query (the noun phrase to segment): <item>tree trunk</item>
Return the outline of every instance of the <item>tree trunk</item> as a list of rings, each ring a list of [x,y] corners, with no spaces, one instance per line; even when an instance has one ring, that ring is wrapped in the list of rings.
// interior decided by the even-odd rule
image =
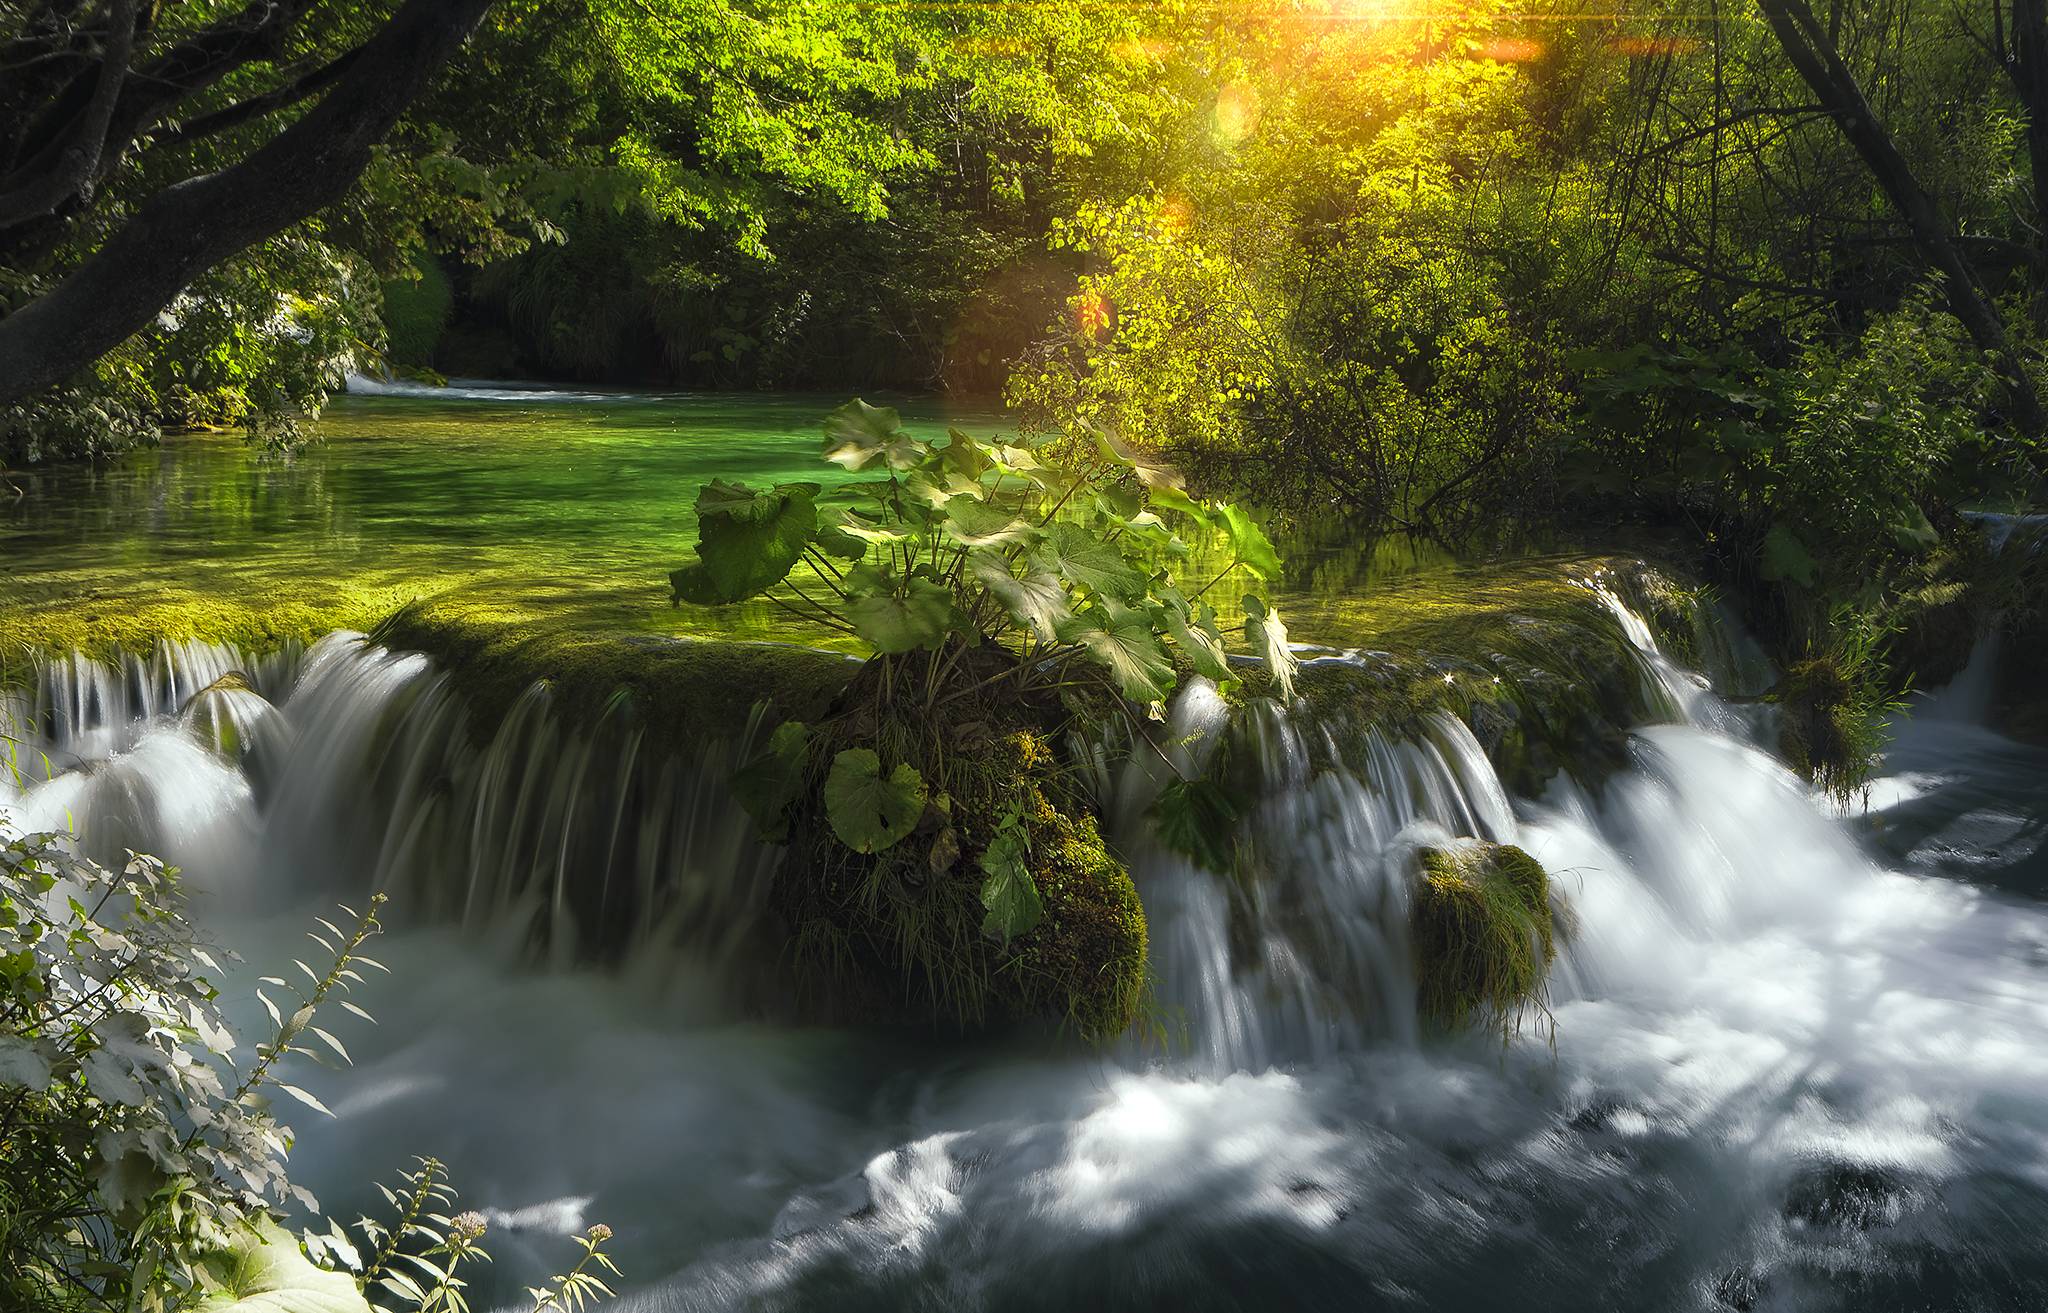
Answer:
[[[489,7],[492,0],[407,0],[318,105],[292,126],[237,165],[169,187],[142,204],[130,220],[54,289],[0,321],[0,404],[15,402],[63,381],[149,324],[195,277],[246,248],[339,201],[368,165],[373,148],[444,63],[461,47]]]
[[[1942,275],[1949,308],[1989,360],[2001,380],[2014,424],[2029,438],[2039,438],[2048,428],[2040,400],[1975,270],[1931,195],[1923,188],[1805,0],[1757,0],[1795,69],[1834,119],[1905,222],[1928,267]]]

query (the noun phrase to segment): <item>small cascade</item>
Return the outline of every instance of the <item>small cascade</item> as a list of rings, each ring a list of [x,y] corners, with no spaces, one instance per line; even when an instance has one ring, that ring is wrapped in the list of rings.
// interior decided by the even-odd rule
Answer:
[[[358,635],[335,634],[305,650],[257,660],[229,646],[164,645],[150,658],[103,663],[72,655],[43,665],[32,690],[4,707],[19,779],[0,799],[26,828],[75,832],[92,856],[116,861],[125,847],[157,852],[256,906],[300,905],[310,895],[352,903],[374,888],[391,894],[397,920],[457,923],[532,941],[554,962],[648,952],[721,981],[740,978],[742,953],[754,934],[777,854],[756,844],[723,787],[744,744],[708,744],[690,760],[652,747],[623,700],[592,725],[571,724],[555,713],[544,685],[527,690],[497,727],[475,726],[459,690],[423,656],[389,652]]]

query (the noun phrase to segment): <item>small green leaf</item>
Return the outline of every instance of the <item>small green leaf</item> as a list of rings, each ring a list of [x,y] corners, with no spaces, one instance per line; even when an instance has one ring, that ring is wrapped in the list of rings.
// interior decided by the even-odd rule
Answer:
[[[975,577],[1001,605],[1014,623],[1030,632],[1042,642],[1057,642],[1059,627],[1072,617],[1071,603],[1065,587],[1057,576],[1044,570],[1033,571],[1020,579],[1013,574],[1009,563],[998,551],[976,551],[969,559]]]
[[[885,778],[878,755],[868,748],[845,749],[836,755],[823,789],[828,820],[838,839],[859,853],[874,853],[891,847],[912,832],[926,805],[926,784],[918,771],[906,763],[897,765]]]
[[[1212,523],[1211,514],[1208,508],[1179,489],[1168,485],[1161,485],[1148,488],[1150,505],[1157,509],[1175,511],[1204,524]]]
[[[969,496],[957,495],[946,502],[947,518],[944,527],[948,536],[969,547],[1002,546],[1035,542],[1044,536],[1041,530],[1001,509],[983,503]]]
[[[1108,458],[1132,470],[1146,488],[1167,487],[1178,489],[1182,483],[1181,476],[1169,465],[1137,450],[1107,430],[1097,428],[1092,431],[1099,450]]]
[[[1230,676],[1225,646],[1214,609],[1206,603],[1190,604],[1171,589],[1167,589],[1157,612],[1157,618],[1198,672],[1212,680],[1221,680]]]
[[[1157,835],[1166,846],[1213,872],[1227,873],[1233,870],[1237,829],[1243,810],[1233,793],[1220,782],[1205,776],[1190,780],[1176,779],[1165,787],[1151,809]]]
[[[867,541],[839,525],[828,524],[822,527],[817,534],[813,545],[829,556],[856,562],[864,558],[867,550]]]
[[[913,468],[929,453],[929,446],[902,431],[899,413],[892,408],[875,408],[859,399],[854,399],[833,412],[825,422],[824,458],[850,471],[861,471],[880,461],[893,471],[900,472]]]
[[[877,591],[854,597],[844,606],[845,615],[858,634],[880,653],[895,654],[922,648],[934,649],[962,624],[950,589],[924,578],[908,579],[901,591]]]
[[[978,861],[985,877],[980,896],[986,913],[981,929],[983,934],[1006,944],[1035,927],[1043,917],[1043,903],[1026,863],[1029,851],[1028,837],[1017,814],[1012,812],[1002,823]]]
[[[971,436],[957,429],[949,429],[949,443],[938,454],[945,469],[959,478],[978,482],[993,466],[993,460],[986,446]]]
[[[1243,600],[1246,617],[1245,627],[1248,643],[1263,657],[1283,700],[1292,698],[1295,674],[1300,663],[1289,646],[1287,630],[1277,611],[1254,595],[1246,595]]]
[[[1134,603],[1145,595],[1148,581],[1115,547],[1082,527],[1068,522],[1058,522],[1049,526],[1046,539],[1035,554],[1046,569],[1099,594]]]
[[[765,750],[736,771],[731,782],[734,795],[755,823],[758,834],[767,842],[780,842],[788,837],[788,810],[800,791],[810,740],[810,729],[800,721],[789,721],[777,726],[770,736]]]

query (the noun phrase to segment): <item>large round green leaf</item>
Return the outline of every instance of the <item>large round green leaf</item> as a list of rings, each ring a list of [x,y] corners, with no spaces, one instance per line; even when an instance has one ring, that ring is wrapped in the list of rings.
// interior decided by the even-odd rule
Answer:
[[[927,792],[922,775],[908,764],[900,764],[884,776],[878,755],[868,748],[842,750],[835,757],[823,790],[828,820],[838,839],[859,853],[874,853],[891,847],[912,832],[925,808]]]
[[[1034,571],[1020,579],[1014,575],[1008,562],[998,551],[987,550],[975,552],[969,560],[975,577],[1000,603],[1012,621],[1044,642],[1056,642],[1059,628],[1072,617],[1070,597],[1057,575],[1041,570]]]
[[[1214,508],[1215,523],[1227,533],[1236,561],[1263,579],[1270,579],[1279,573],[1281,566],[1277,551],[1263,530],[1249,514],[1235,505],[1221,504]]]
[[[715,481],[698,496],[699,526],[698,553],[704,569],[703,577],[671,578],[676,598],[693,602],[706,595],[722,603],[734,603],[756,595],[783,581],[818,532],[815,484],[787,484],[761,494],[739,485]]]
[[[754,821],[761,838],[777,843],[788,836],[788,808],[800,792],[811,733],[803,722],[789,720],[774,729],[764,751],[743,765],[732,777],[733,794]]]
[[[1001,508],[986,504],[967,494],[950,497],[945,506],[947,517],[944,528],[948,536],[969,547],[1004,546],[1034,542],[1043,536],[1041,530]]]
[[[951,590],[927,579],[913,578],[899,591],[884,591],[854,597],[845,604],[845,615],[858,634],[878,652],[888,654],[937,648],[947,635],[960,626],[960,619]]]
[[[1136,612],[1125,612],[1112,616],[1100,610],[1093,610],[1064,624],[1059,635],[1065,641],[1079,643],[1090,657],[1108,671],[1124,696],[1139,703],[1164,700],[1172,692],[1175,682],[1174,668],[1147,620]]]
[[[1206,603],[1190,603],[1171,588],[1167,588],[1155,615],[1198,672],[1213,680],[1227,679],[1230,675],[1225,647],[1214,609]]]
[[[1277,611],[1255,595],[1247,595],[1242,599],[1246,614],[1245,629],[1248,642],[1264,659],[1282,698],[1291,698],[1295,674],[1300,662],[1290,647],[1287,630]]]
[[[900,472],[915,467],[928,453],[930,447],[902,430],[899,413],[892,408],[876,408],[858,398],[835,410],[825,421],[824,458],[850,471],[861,471],[881,461],[891,470]]]
[[[1057,522],[1048,527],[1046,541],[1037,549],[1036,557],[1048,570],[1102,595],[1133,603],[1143,597],[1149,584],[1146,577],[1130,564],[1114,546],[1081,526],[1066,522]]]

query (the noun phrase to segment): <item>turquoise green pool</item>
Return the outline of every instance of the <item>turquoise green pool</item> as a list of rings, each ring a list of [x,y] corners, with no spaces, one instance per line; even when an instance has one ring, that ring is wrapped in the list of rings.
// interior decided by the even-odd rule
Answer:
[[[257,638],[373,620],[408,599],[458,588],[473,590],[513,618],[545,616],[605,628],[675,632],[713,618],[668,607],[666,572],[688,559],[696,535],[691,503],[707,479],[829,481],[838,471],[818,459],[820,421],[843,396],[617,393],[489,386],[439,392],[338,396],[312,430],[317,440],[288,460],[265,457],[236,434],[186,434],[107,468],[71,467],[10,474],[0,494],[0,614],[25,635],[139,642],[160,631],[215,630],[210,636]],[[950,424],[989,432],[1001,418],[934,400],[901,405],[914,430],[938,435]],[[739,611],[714,618],[722,633],[774,633],[773,612]]]
[[[158,638],[191,636],[264,645],[345,627],[367,628],[411,600],[454,595],[492,620],[597,633],[664,633],[815,642],[826,636],[764,603],[712,611],[668,606],[667,571],[692,559],[695,491],[713,477],[761,483],[851,478],[819,458],[821,419],[846,399],[840,395],[633,393],[492,384],[338,395],[311,431],[315,440],[288,459],[267,456],[236,434],[185,434],[107,467],[71,466],[5,474],[0,498],[0,663],[33,649],[147,647]],[[1411,628],[1523,608],[1562,579],[1555,563],[1534,557],[1467,576],[1443,554],[1401,543],[1354,540],[1341,534],[1281,540],[1288,576],[1274,591],[1295,635],[1341,646],[1398,643]],[[912,430],[936,438],[950,425],[986,435],[1009,426],[1002,414],[936,399],[874,399],[900,408]],[[1392,579],[1430,575],[1420,588],[1388,588]]]

